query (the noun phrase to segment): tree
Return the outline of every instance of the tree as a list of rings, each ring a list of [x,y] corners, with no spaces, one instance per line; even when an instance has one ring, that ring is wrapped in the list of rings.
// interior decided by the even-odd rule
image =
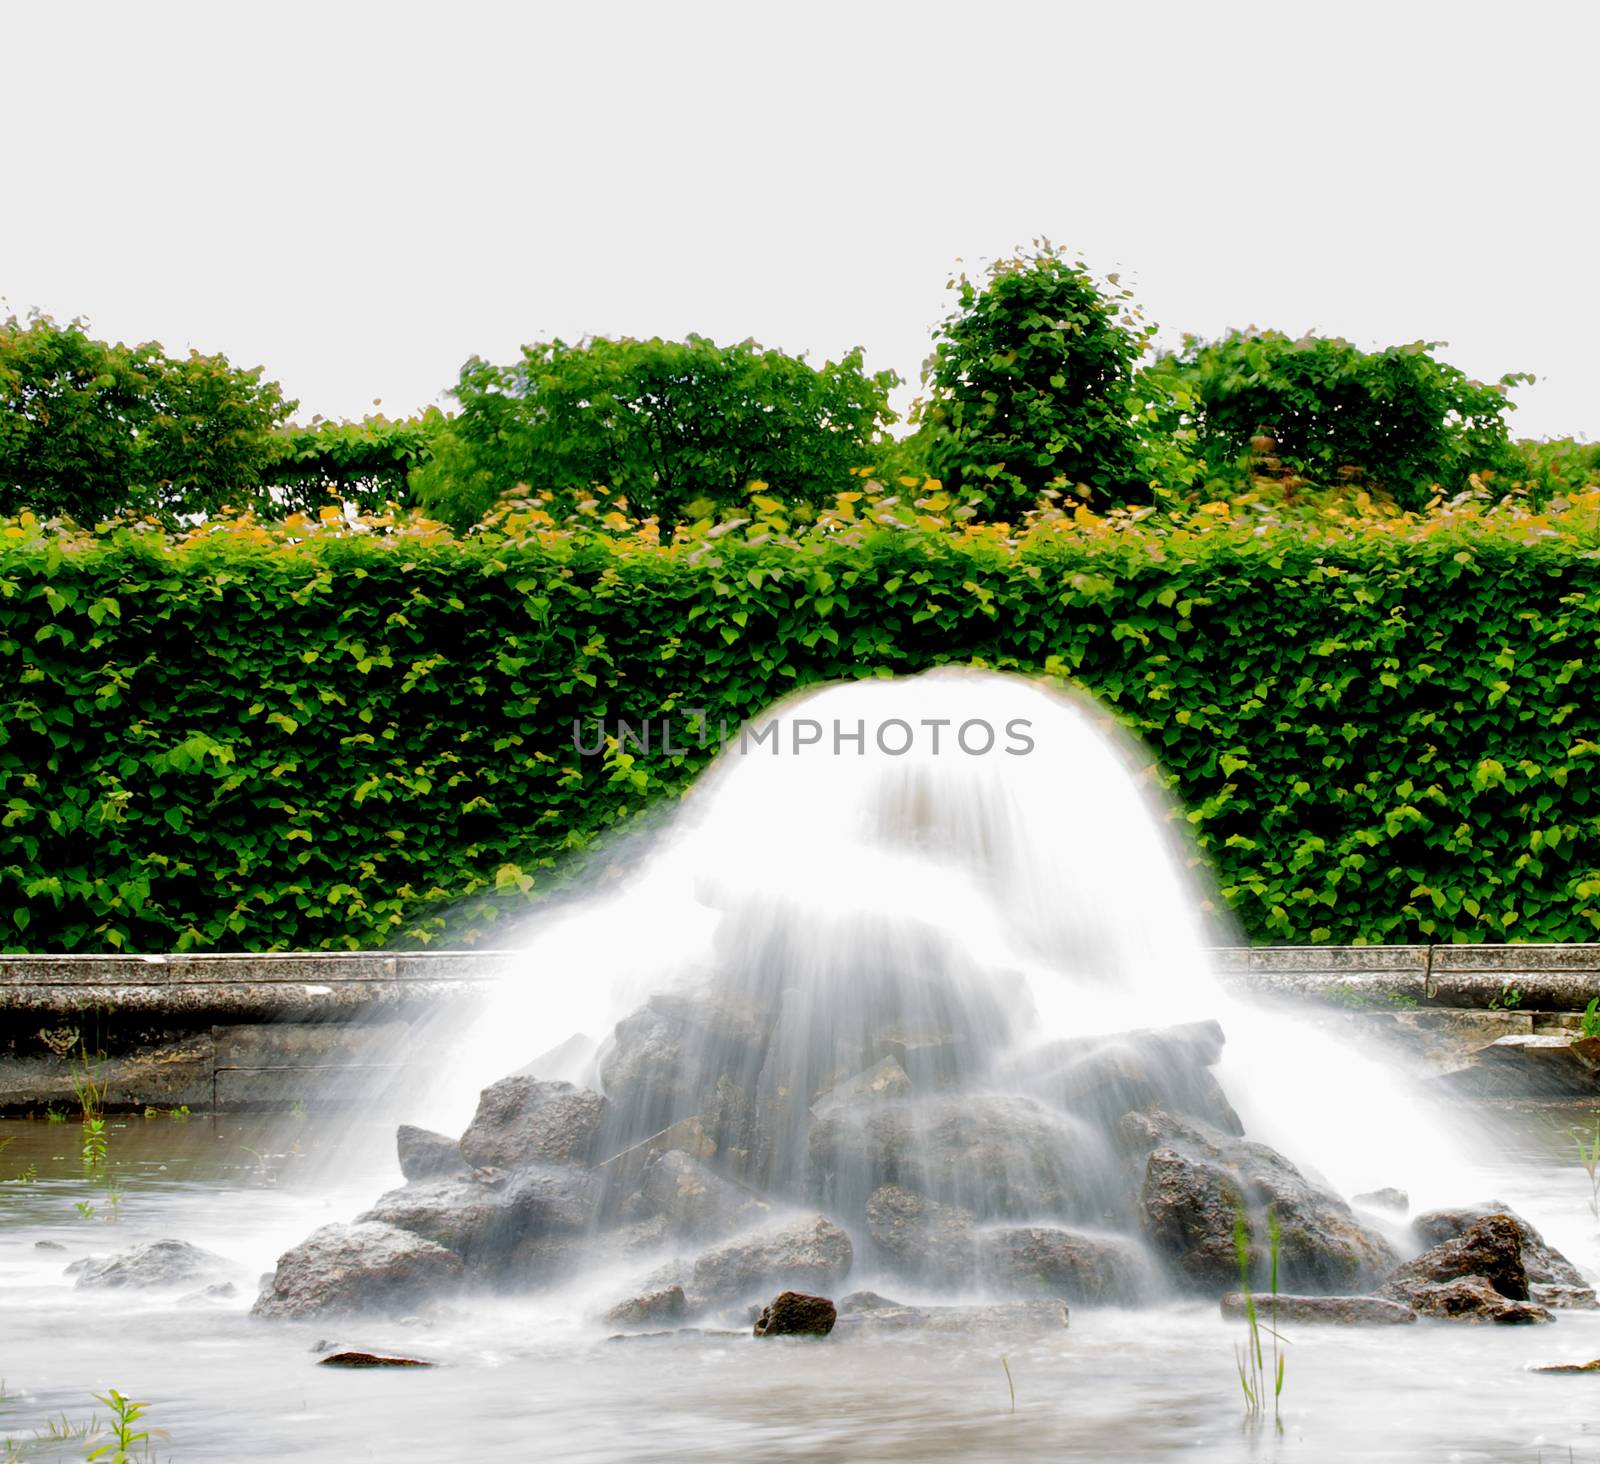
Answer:
[[[250,501],[275,450],[270,434],[295,409],[276,383],[261,380],[261,369],[234,369],[222,355],[170,358],[154,342],[133,347],[93,340],[78,320],[62,325],[38,315],[25,325],[12,316],[0,324],[0,513],[30,509],[43,515],[66,515],[88,525],[127,509],[170,518]]]
[[[376,510],[391,502],[405,508],[410,502],[409,475],[430,459],[436,441],[446,429],[447,420],[437,408],[430,408],[414,417],[397,420],[372,415],[359,422],[318,421],[307,427],[291,426],[280,429],[273,438],[275,454],[271,465],[263,471],[263,488],[275,514],[313,510],[335,501],[349,503],[362,510]]]
[[[588,494],[624,499],[635,517],[657,517],[668,536],[673,525],[709,509],[741,500],[752,481],[790,502],[813,502],[849,487],[851,470],[870,462],[875,441],[890,416],[886,396],[897,380],[891,372],[865,373],[859,348],[820,368],[749,341],[725,348],[697,335],[682,341],[591,338],[573,346],[559,340],[526,346],[518,363],[497,367],[475,357],[463,367],[455,393],[462,409],[413,483],[417,497],[430,511],[461,529],[477,522],[496,500],[520,487],[552,490],[569,501]]]
[[[990,517],[1012,517],[1026,511],[1046,492],[1076,494],[1100,506],[1149,496],[1141,480],[1132,382],[1150,334],[1113,274],[1104,286],[1079,262],[1042,240],[1032,252],[997,261],[981,284],[963,276],[951,283],[958,293],[957,309],[935,330],[935,350],[923,378],[927,395],[916,411],[927,469],[951,490]]]
[[[1531,377],[1513,374],[1492,385],[1478,382],[1433,355],[1441,343],[1418,342],[1366,353],[1343,339],[1252,330],[1207,343],[1190,337],[1181,352],[1161,360],[1148,376],[1166,395],[1171,417],[1188,431],[1210,476],[1227,478],[1258,438],[1272,438],[1272,453],[1309,481],[1324,485],[1351,479],[1388,491],[1402,508],[1423,508],[1436,487],[1453,494],[1477,471],[1517,471],[1507,429],[1508,388]]]

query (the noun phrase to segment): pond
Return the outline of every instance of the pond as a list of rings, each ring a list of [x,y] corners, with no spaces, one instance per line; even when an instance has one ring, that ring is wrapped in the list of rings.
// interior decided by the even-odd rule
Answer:
[[[1283,1434],[1243,1426],[1232,1348],[1242,1333],[1208,1302],[1131,1310],[1074,1308],[1069,1330],[1041,1334],[882,1334],[815,1342],[704,1335],[615,1342],[582,1315],[588,1302],[579,1292],[456,1305],[415,1323],[267,1323],[248,1316],[256,1277],[316,1225],[353,1216],[396,1181],[391,1127],[321,1116],[239,1119],[159,1116],[110,1118],[106,1169],[86,1179],[77,1122],[0,1121],[1,1446],[23,1459],[83,1459],[91,1443],[38,1436],[106,1413],[90,1396],[112,1387],[147,1403],[160,1460],[299,1460],[930,1459],[1451,1460],[1600,1460],[1600,1401],[1592,1378],[1537,1375],[1529,1364],[1600,1358],[1600,1313],[1562,1312],[1555,1326],[1509,1328],[1439,1324],[1373,1329],[1289,1328]],[[1588,1110],[1526,1105],[1479,1110],[1485,1157],[1458,1181],[1460,1202],[1496,1197],[1526,1215],[1591,1276],[1600,1268],[1600,1240],[1570,1131]],[[68,1263],[174,1235],[237,1260],[245,1276],[231,1297],[75,1290]],[[318,1367],[318,1348],[329,1343],[403,1352],[443,1364],[434,1370],[352,1372]]]

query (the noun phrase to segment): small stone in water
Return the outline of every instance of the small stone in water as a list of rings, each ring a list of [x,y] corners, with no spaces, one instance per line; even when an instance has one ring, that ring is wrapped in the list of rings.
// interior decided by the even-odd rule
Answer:
[[[784,1291],[764,1308],[754,1324],[753,1334],[758,1337],[789,1335],[825,1336],[832,1332],[837,1316],[836,1309],[831,1299],[792,1291]]]
[[[58,1242],[47,1240],[40,1240],[35,1242],[35,1248],[39,1249],[55,1251],[62,1251],[66,1250],[66,1246]]]
[[[438,1365],[432,1362],[410,1358],[378,1354],[362,1351],[341,1351],[322,1358],[317,1365],[335,1367],[362,1368],[393,1367],[397,1368],[412,1367],[430,1368]]]
[[[1572,1363],[1540,1365],[1531,1367],[1532,1372],[1544,1374],[1570,1374],[1600,1372],[1600,1358],[1583,1363]]]

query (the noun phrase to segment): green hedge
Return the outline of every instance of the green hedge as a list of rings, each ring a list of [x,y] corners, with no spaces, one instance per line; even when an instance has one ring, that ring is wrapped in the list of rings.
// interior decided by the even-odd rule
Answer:
[[[1575,539],[1493,528],[1382,528],[1317,543],[1296,530],[1219,525],[1212,531],[994,535],[912,527],[813,533],[805,542],[697,534],[670,548],[601,534],[534,533],[520,542],[320,533],[292,546],[260,530],[219,532],[182,547],[155,537],[59,538],[14,524],[0,546],[0,938],[9,950],[337,947],[475,938],[549,886],[545,869],[691,778],[706,757],[581,759],[572,751],[572,720],[653,716],[680,705],[736,720],[809,682],[969,662],[1070,676],[1114,705],[1163,760],[1226,897],[1256,941],[1591,940],[1600,924],[1600,723],[1600,552]]]

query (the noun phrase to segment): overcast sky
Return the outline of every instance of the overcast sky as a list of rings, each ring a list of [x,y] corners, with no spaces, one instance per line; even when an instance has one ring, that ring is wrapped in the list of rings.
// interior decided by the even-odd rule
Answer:
[[[1040,234],[1068,244],[1100,272],[1120,270],[1169,339],[1252,324],[1344,335],[1366,346],[1444,339],[1447,358],[1482,379],[1528,369],[1541,381],[1518,392],[1517,434],[1600,436],[1600,245],[1595,192],[1600,3],[1064,3],[795,3],[421,4],[92,4],[0,0],[0,82],[9,139],[0,171],[0,299],[10,311],[87,317],[99,335],[225,352],[236,364],[262,364],[311,415],[403,414],[438,399],[471,353],[507,360],[524,340],[593,334],[746,336],[820,360],[860,342],[870,365],[916,378],[958,260],[972,267]]]

